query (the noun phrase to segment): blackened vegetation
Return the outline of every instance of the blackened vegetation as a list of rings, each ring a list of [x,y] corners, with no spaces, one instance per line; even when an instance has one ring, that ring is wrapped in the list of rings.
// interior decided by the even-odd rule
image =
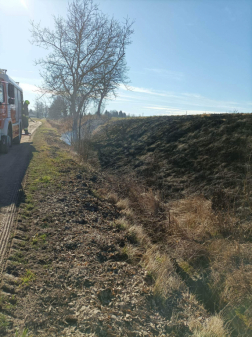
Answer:
[[[147,186],[161,191],[164,199],[176,199],[192,193],[203,193],[207,198],[215,196],[214,207],[224,207],[223,200],[235,201],[237,206],[242,205],[237,195],[244,187],[244,181],[250,178],[250,159],[252,139],[252,116],[248,114],[224,114],[220,115],[187,116],[173,117],[169,116],[132,119],[115,122],[106,126],[106,132],[97,134],[94,140],[102,167],[125,174],[134,171],[139,178],[143,178]]]
[[[252,203],[252,172],[251,168],[252,114],[222,114],[224,115],[137,118],[128,120],[111,122],[103,127],[104,132],[97,133],[93,140],[103,170],[110,174],[115,190],[122,197],[128,200],[128,208],[132,210],[134,224],[143,229],[151,245],[159,247],[159,253],[168,258],[166,270],[173,270],[187,288],[212,316],[220,312],[232,336],[250,336],[252,323],[250,296],[251,292],[251,253],[252,231],[251,227]],[[161,295],[158,302],[165,312],[169,314],[169,308],[175,308],[176,291],[173,290],[173,303],[171,305],[169,295],[164,302]],[[164,285],[162,289],[171,288],[171,281],[168,286]],[[186,335],[182,328],[179,328],[181,335]],[[171,331],[175,332],[179,325],[175,326]],[[159,280],[154,270],[155,279]],[[225,335],[222,331],[219,336]]]

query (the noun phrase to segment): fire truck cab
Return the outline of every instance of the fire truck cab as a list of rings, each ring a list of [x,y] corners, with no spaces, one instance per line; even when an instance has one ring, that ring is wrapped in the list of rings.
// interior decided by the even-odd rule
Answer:
[[[21,88],[18,83],[11,79],[7,74],[7,70],[0,69],[0,144],[1,152],[7,153],[13,142],[20,143],[21,138],[22,134],[22,120],[23,98],[23,92]]]

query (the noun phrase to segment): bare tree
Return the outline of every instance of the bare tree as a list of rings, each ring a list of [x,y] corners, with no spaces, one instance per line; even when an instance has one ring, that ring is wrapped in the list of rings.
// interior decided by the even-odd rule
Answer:
[[[100,70],[100,81],[98,84],[96,91],[96,98],[98,102],[97,114],[100,115],[101,106],[104,99],[108,98],[111,94],[116,98],[116,90],[121,84],[128,85],[128,77],[126,76],[127,70],[125,58],[125,51],[120,51],[120,55],[116,55],[115,59],[113,63],[107,65],[103,65]]]
[[[114,19],[110,19],[98,10],[98,7],[94,4],[92,0],[75,0],[68,5],[68,15],[66,19],[59,17],[54,17],[54,31],[47,28],[41,28],[39,24],[32,23],[32,43],[51,51],[46,58],[38,60],[35,62],[42,67],[41,75],[44,81],[40,89],[44,92],[54,95],[64,96],[69,101],[70,109],[70,113],[73,117],[73,128],[74,138],[77,139],[78,120],[86,100],[91,99],[97,99],[98,90],[103,86],[101,84],[103,79],[108,77],[120,63],[125,62],[125,52],[126,48],[131,42],[130,38],[133,32],[132,27],[133,23],[126,19],[123,25]],[[125,67],[121,69],[125,72]]]

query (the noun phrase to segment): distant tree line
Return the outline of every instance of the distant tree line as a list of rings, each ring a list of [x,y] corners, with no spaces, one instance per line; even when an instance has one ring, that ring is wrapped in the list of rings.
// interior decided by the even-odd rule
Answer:
[[[49,108],[47,102],[43,101],[39,99],[36,99],[35,102],[34,109],[30,109],[29,112],[29,116],[32,117],[43,118],[47,118],[49,113]]]
[[[104,113],[105,116],[109,117],[113,117],[126,118],[127,116],[125,112],[120,111],[118,112],[117,110],[113,110],[107,111],[107,109]]]
[[[55,96],[57,97],[54,97],[52,102],[50,106],[46,110],[46,106],[44,103],[40,102],[36,102],[35,114],[39,117],[47,117],[47,113],[45,116],[45,111],[48,111],[48,118],[53,119],[58,119],[67,117],[69,114],[71,117],[71,110],[69,106],[68,102],[65,98],[60,96]],[[109,110],[111,111],[106,110],[103,114],[101,110],[99,115],[104,115],[107,117],[113,117],[124,118],[129,117],[125,112],[114,110]],[[93,114],[90,112],[86,111],[85,114]],[[92,112],[97,114],[97,111]]]

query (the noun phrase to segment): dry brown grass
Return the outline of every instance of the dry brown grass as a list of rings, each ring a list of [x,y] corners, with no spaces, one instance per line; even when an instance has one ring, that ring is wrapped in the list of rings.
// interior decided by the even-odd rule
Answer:
[[[126,199],[120,199],[116,204],[116,205],[120,211],[121,210],[129,209],[129,201],[126,197]]]
[[[249,336],[252,330],[252,311],[250,303],[252,290],[252,245],[245,236],[251,228],[248,223],[244,228],[233,214],[213,210],[212,202],[201,196],[193,196],[164,204],[159,194],[130,177],[106,176],[107,188],[108,192],[106,199],[117,206],[121,213],[121,218],[115,221],[115,227],[125,230],[128,242],[122,250],[128,257],[129,263],[141,263],[144,267],[151,282],[154,300],[164,313],[171,317],[172,324],[180,327],[182,314],[192,334],[196,337],[212,337],[229,336],[229,331],[235,331],[232,336],[238,336],[237,331],[241,331],[241,336]],[[212,305],[206,304],[204,309],[201,304],[205,305],[205,297],[201,295],[206,289],[208,293],[207,303],[212,301]],[[216,309],[221,315],[216,314],[212,308]]]
[[[216,288],[221,281],[222,273],[226,275],[225,285],[223,295],[223,300],[227,301],[236,300],[252,293],[252,244],[250,243],[229,242],[228,240],[219,239],[213,242],[209,247],[211,251],[212,255],[212,261],[211,265],[212,271],[215,276],[214,279]]]
[[[227,278],[226,288],[220,288],[223,284],[222,271],[218,269],[227,257],[222,256],[220,252],[228,251],[227,246],[224,250],[223,242],[229,242],[222,234],[222,217],[214,212],[211,205],[211,201],[207,200],[201,196],[197,196],[164,204],[153,190],[145,188],[131,178],[120,179],[109,175],[106,179],[110,191],[105,198],[117,206],[122,216],[113,223],[118,229],[126,231],[127,242],[121,250],[127,257],[128,263],[140,263],[146,270],[148,281],[152,289],[154,301],[164,314],[171,317],[171,329],[182,329],[186,321],[187,327],[195,337],[229,336],[228,330],[224,325],[224,321],[220,316],[208,313],[197,298],[197,290],[192,290],[183,275],[177,269],[177,265],[189,279],[194,279],[207,271],[207,276],[201,280],[213,288],[221,289],[221,295],[213,291],[214,301],[222,296],[226,297],[221,303],[225,306],[230,299],[226,299],[228,291],[233,283]],[[230,220],[225,224],[236,222]],[[216,260],[217,255],[220,260]]]
[[[209,253],[205,246],[206,243],[218,234],[218,222],[216,221],[216,217],[211,208],[211,202],[201,197],[190,197],[192,198],[185,199],[170,203],[166,205],[168,213],[166,222],[167,224],[167,241],[172,249],[173,250],[172,254],[176,259],[180,258],[185,259],[188,261],[192,261],[208,255]]]
[[[163,204],[157,194],[150,190],[141,187],[140,184],[133,184],[131,179],[130,183],[124,191],[123,195],[128,197],[118,201],[116,206],[119,206],[124,217],[116,221],[116,226],[126,228],[128,234],[127,235],[129,241],[122,250],[124,254],[127,254],[129,263],[141,263],[147,271],[147,276],[153,290],[153,297],[155,302],[161,309],[165,315],[173,316],[173,325],[178,326],[183,325],[174,313],[179,312],[183,306],[185,310],[184,314],[187,321],[192,320],[197,321],[197,317],[202,316],[203,318],[201,324],[205,322],[207,315],[206,311],[192,294],[187,296],[189,289],[177,272],[173,260],[174,257],[170,257],[160,244],[153,244],[153,237],[149,235],[147,229],[151,222],[153,226],[158,216],[163,222],[164,236],[168,235],[170,229],[167,225],[167,221],[178,224],[175,220],[174,216],[167,211],[167,207]],[[130,210],[130,216],[126,213]]]
[[[121,209],[121,213],[125,215],[123,216],[125,216],[129,219],[133,219],[134,218],[134,214],[132,210],[133,209],[127,208],[122,210]]]
[[[215,305],[216,309],[223,311],[223,316],[230,324],[230,330],[235,330],[234,337],[240,331],[240,336],[250,336],[252,333],[252,305],[250,305],[252,289],[252,243],[247,241],[244,230],[235,217],[227,213],[215,213],[212,209],[211,202],[201,197],[196,197],[174,202],[169,205],[173,219],[170,223],[168,242],[174,249],[173,255],[177,261],[182,260],[179,264],[190,279],[203,273],[205,275],[203,281],[210,291],[212,295],[212,300]],[[211,334],[212,324],[201,330],[197,330],[195,336],[223,336],[217,331],[222,331],[220,328]]]
[[[159,194],[137,182],[131,177],[118,178],[110,176],[108,183],[111,191],[117,191],[116,197],[110,199],[121,211],[122,217],[116,226],[127,231],[127,236],[129,241],[123,249],[130,263],[141,263],[146,270],[151,281],[154,300],[164,313],[171,316],[171,321],[178,327],[181,323],[181,310],[193,336],[198,337],[212,337],[229,336],[229,331],[236,331],[233,335],[238,336],[237,331],[242,331],[241,336],[250,336],[252,324],[252,312],[250,304],[252,289],[252,245],[244,236],[252,227],[246,224],[246,231],[233,214],[213,210],[212,202],[201,196],[193,196],[164,204],[160,198]],[[201,305],[206,300],[207,313]],[[221,315],[216,314],[212,308],[216,309]],[[206,291],[208,295],[201,295]],[[202,317],[201,321],[197,317]]]
[[[191,327],[193,331],[193,337],[225,337],[229,336],[229,334],[224,326],[223,321],[223,319],[219,316],[212,316],[203,324],[199,324],[199,322],[191,322]]]
[[[252,289],[252,243],[241,243],[239,235],[241,231],[236,218],[230,214],[213,212],[211,201],[201,196],[196,196],[174,202],[164,205],[152,191],[141,192],[139,185],[129,188],[129,202],[139,225],[130,228],[138,238],[138,242],[146,248],[141,261],[153,278],[154,282],[153,291],[154,295],[163,306],[177,293],[184,293],[187,287],[174,266],[174,260],[182,271],[183,276],[193,283],[193,279],[200,278],[204,288],[208,288],[212,296],[213,305],[219,310],[223,308],[224,320],[231,321],[231,330],[236,328],[232,324],[234,317],[239,318],[239,329],[248,337],[250,332],[245,333],[252,325],[251,306],[247,304],[246,299],[250,297]],[[195,337],[200,336],[229,336],[228,330],[224,325],[223,317],[213,315],[208,321],[197,322],[196,327],[192,328]],[[148,225],[146,228],[146,215],[151,223],[156,218],[162,218],[158,225],[163,237],[157,244],[153,245],[153,238],[148,235]],[[196,321],[192,313],[192,321]],[[142,220],[143,226],[139,226]],[[232,239],[236,236],[237,240]]]
[[[125,217],[121,217],[121,218],[115,220],[114,225],[115,223],[115,227],[121,230],[125,230],[130,228],[130,224],[129,224],[127,219]]]
[[[51,125],[57,129],[62,133],[65,133],[72,130],[72,125],[73,121],[72,117],[68,116],[68,117],[55,120],[50,119],[48,121]]]
[[[160,197],[156,194],[154,193],[152,189],[145,189],[140,185],[136,185],[133,181],[129,182],[129,191],[128,193],[131,206],[136,211],[144,215],[149,216],[156,216],[162,208]]]
[[[209,238],[217,235],[218,229],[218,222],[216,214],[213,211],[211,205],[211,201],[207,200],[203,197],[195,196],[169,203],[167,207],[173,220],[170,227],[172,229],[174,226],[179,228],[186,233],[188,238],[193,238],[200,241],[209,239]]]
[[[116,193],[112,192],[113,193],[108,193],[107,197],[107,201],[113,204],[116,204],[118,201],[118,195]]]
[[[150,248],[146,250],[142,260],[144,264],[146,269],[150,272],[153,277],[155,281],[154,287],[153,289],[154,295],[163,301],[167,300],[171,295],[172,297],[174,292],[180,292],[185,290],[185,285],[175,271],[174,266],[171,260],[167,254],[162,254],[159,249],[158,245],[149,245]]]
[[[130,227],[128,227],[129,231],[129,232],[134,233],[137,239],[137,243],[138,241],[140,245],[146,249],[148,249],[152,247],[152,244],[150,238],[146,234],[142,226],[138,225],[134,225]]]

